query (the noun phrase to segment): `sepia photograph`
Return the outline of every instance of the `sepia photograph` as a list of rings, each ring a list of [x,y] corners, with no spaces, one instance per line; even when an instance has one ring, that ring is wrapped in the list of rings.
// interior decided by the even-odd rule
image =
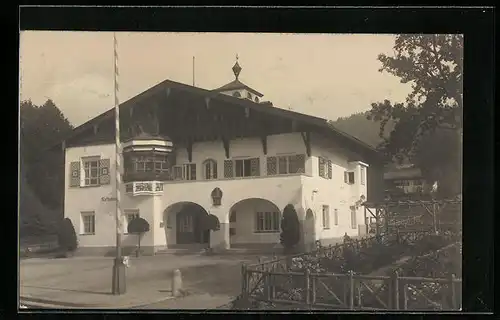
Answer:
[[[462,179],[464,34],[191,32],[53,31],[22,30],[19,37],[20,140],[19,203],[19,309],[199,310],[232,311],[298,310],[376,312],[399,311],[413,312],[462,311]]]

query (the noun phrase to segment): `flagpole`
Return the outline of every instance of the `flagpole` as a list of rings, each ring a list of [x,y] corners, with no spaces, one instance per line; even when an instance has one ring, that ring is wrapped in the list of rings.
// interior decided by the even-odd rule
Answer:
[[[113,266],[112,293],[115,295],[125,294],[126,288],[125,265],[123,261],[121,243],[122,230],[121,221],[122,216],[121,211],[121,168],[122,170],[121,161],[120,123],[118,92],[119,91],[118,80],[119,71],[118,70],[118,59],[116,34],[113,32],[114,66],[114,99],[115,121],[115,186],[116,208],[115,220],[116,226],[116,255]]]

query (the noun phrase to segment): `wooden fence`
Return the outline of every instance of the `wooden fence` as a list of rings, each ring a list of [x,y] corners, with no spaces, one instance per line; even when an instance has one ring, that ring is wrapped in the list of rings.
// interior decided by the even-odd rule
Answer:
[[[282,305],[293,305],[311,309],[362,310],[412,310],[416,311],[429,310],[460,310],[462,305],[461,296],[461,280],[452,275],[448,279],[415,277],[401,277],[396,273],[391,276],[368,276],[355,274],[351,271],[347,274],[338,274],[314,273],[307,269],[304,273],[267,270],[251,270],[243,265],[242,295],[246,298]]]
[[[382,310],[461,310],[461,280],[452,275],[447,278],[409,277],[400,276],[397,270],[392,276],[373,276],[356,274],[352,271],[345,273],[328,273],[317,268],[317,261],[312,257],[327,258],[330,264],[336,271],[335,262],[341,265],[347,249],[352,255],[360,257],[370,255],[370,249],[375,245],[387,244],[392,242],[410,244],[415,243],[434,233],[430,230],[405,233],[388,236],[378,236],[357,240],[346,238],[343,244],[325,247],[319,246],[315,252],[297,255],[286,258],[276,259],[266,262],[261,261],[257,264],[242,267],[242,296],[253,300],[283,305],[294,305],[300,308],[317,309]],[[448,233],[441,235],[449,241],[457,240],[459,234]],[[437,255],[442,250],[437,250],[421,257]],[[455,246],[457,242],[444,248]]]

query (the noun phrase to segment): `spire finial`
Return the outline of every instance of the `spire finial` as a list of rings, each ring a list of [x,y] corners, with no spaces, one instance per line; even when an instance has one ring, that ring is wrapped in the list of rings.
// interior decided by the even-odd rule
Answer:
[[[236,78],[237,81],[239,76],[239,75],[242,69],[239,64],[238,61],[239,57],[237,53],[236,56],[236,61],[232,69],[234,74]]]

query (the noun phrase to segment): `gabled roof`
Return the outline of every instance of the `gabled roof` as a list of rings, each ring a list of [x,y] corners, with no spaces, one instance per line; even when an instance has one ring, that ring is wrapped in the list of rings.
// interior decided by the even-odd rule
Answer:
[[[213,91],[218,92],[227,91],[232,90],[245,89],[251,92],[260,97],[264,96],[263,95],[263,94],[251,88],[243,83],[237,79],[235,79],[235,80],[219,88],[213,90]]]
[[[247,99],[242,99],[222,94],[212,90],[208,90],[176,82],[169,80],[165,80],[128,100],[120,104],[120,111],[131,107],[152,96],[164,94],[169,90],[177,90],[196,95],[231,103],[236,106],[247,107],[256,111],[294,120],[299,121],[319,129],[323,132],[334,136],[335,138],[350,142],[354,145],[373,155],[379,156],[378,151],[368,144],[334,127],[325,119],[275,107],[270,107],[268,103],[256,103]],[[86,130],[92,126],[110,118],[114,117],[114,107],[105,112],[75,128],[66,140],[70,139]],[[63,143],[61,142],[60,142],[48,149],[53,149]]]

